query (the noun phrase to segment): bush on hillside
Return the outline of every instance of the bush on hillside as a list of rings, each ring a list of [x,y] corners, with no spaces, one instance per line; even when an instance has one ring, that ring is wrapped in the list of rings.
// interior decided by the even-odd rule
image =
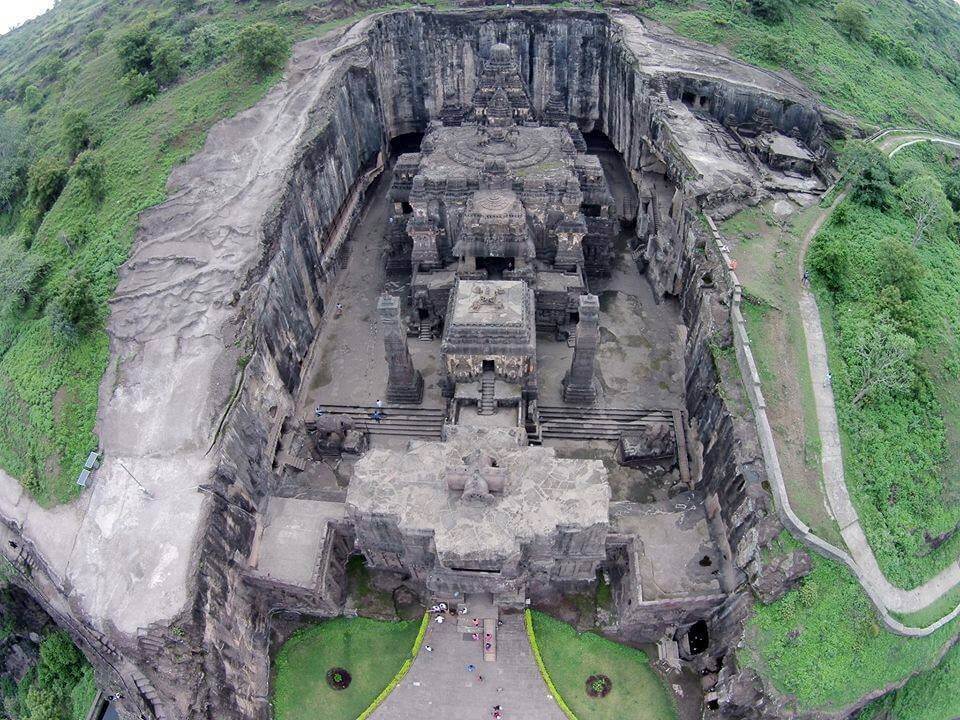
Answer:
[[[151,60],[156,41],[156,37],[147,23],[139,23],[132,26],[120,35],[115,42],[116,49],[121,65],[121,71],[124,75],[134,70],[140,73],[148,73],[152,68]]]
[[[180,74],[183,62],[182,42],[177,38],[162,35],[157,41],[151,57],[152,68],[151,73],[159,87],[165,87],[176,81]]]
[[[121,63],[122,81],[127,92],[128,102],[132,104],[155,96],[160,89],[173,83],[179,76],[183,62],[182,42],[177,38],[159,33],[151,29],[147,23],[138,23],[119,36],[116,42],[116,47]]]
[[[90,329],[97,320],[97,304],[91,290],[91,280],[88,274],[81,270],[75,270],[67,278],[48,310],[52,327],[56,334],[68,340],[75,339]]]
[[[79,110],[70,110],[65,113],[62,120],[61,141],[69,157],[74,158],[82,152],[95,144],[95,132],[91,124],[87,113]]]
[[[216,24],[212,23],[207,23],[196,28],[189,34],[190,63],[193,68],[198,69],[211,65],[222,55],[224,42]]]
[[[0,245],[0,314],[20,309],[29,302],[38,291],[46,275],[47,267],[44,261],[26,250],[18,243],[10,239]]]
[[[789,11],[789,4],[788,0],[749,0],[753,14],[768,22],[775,23],[781,22]]]
[[[268,22],[258,22],[247,26],[240,33],[237,40],[237,49],[244,67],[252,72],[262,75],[282,67],[289,51],[289,44],[286,36],[276,24]]]
[[[102,200],[104,193],[105,164],[102,157],[93,151],[87,150],[78,155],[71,169],[71,176],[82,183],[89,197],[97,201]]]
[[[28,178],[28,191],[32,204],[40,214],[44,213],[56,202],[66,183],[68,170],[66,165],[61,159],[51,156],[45,156],[36,161],[29,169]]]
[[[26,135],[21,124],[10,120],[5,116],[0,115],[0,211],[7,211],[25,188],[28,152]]]
[[[851,184],[852,194],[858,201],[876,208],[884,208],[890,205],[893,190],[892,173],[888,159],[884,153],[870,143],[859,141],[846,142],[840,156],[840,168]]]
[[[847,272],[850,264],[848,251],[846,247],[841,241],[832,238],[826,241],[816,243],[812,246],[809,254],[811,266],[822,279],[828,290],[836,294],[841,294],[844,289]]]
[[[41,81],[47,82],[51,82],[58,77],[64,65],[64,60],[58,56],[52,55],[47,55],[34,66],[34,71]]]
[[[158,83],[151,75],[142,73],[135,70],[132,70],[122,78],[121,83],[125,90],[127,102],[132,105],[155,97],[159,91]]]
[[[896,287],[900,297],[906,301],[911,301],[919,298],[922,287],[921,283],[925,272],[924,267],[915,248],[908,243],[895,238],[887,238],[881,241],[877,269],[877,283],[879,287]]]
[[[835,7],[835,18],[844,33],[852,39],[861,40],[866,40],[869,34],[869,24],[867,11],[865,7],[855,0],[840,0]]]
[[[44,99],[43,93],[36,85],[28,84],[24,89],[22,94],[23,100],[23,106],[27,111],[32,113],[39,109]]]

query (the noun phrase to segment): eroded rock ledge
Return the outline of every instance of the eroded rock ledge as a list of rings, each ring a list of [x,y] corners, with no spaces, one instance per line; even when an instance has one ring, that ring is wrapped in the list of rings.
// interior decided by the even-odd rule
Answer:
[[[558,89],[583,132],[598,130],[610,138],[636,179],[644,168],[657,167],[680,187],[670,206],[642,208],[637,253],[657,294],[678,296],[689,332],[685,341],[687,405],[706,494],[712,498],[736,572],[724,581],[727,599],[711,620],[717,658],[738,642],[752,582],[768,597],[784,589],[764,571],[758,548],[777,535],[754,431],[743,408],[721,397],[710,345],[729,336],[727,292],[712,269],[719,260],[704,249],[695,215],[701,208],[748,200],[762,190],[750,165],[711,146],[711,126],[748,122],[759,114],[817,151],[840,130],[844,119],[825,112],[807,92],[784,79],[650,29],[633,17],[542,8],[451,12],[407,11],[369,17],[346,31],[298,45],[284,80],[259,105],[213,128],[203,151],[171,174],[168,201],[144,213],[131,257],[123,268],[109,323],[112,362],[101,386],[99,428],[106,460],[91,491],[71,509],[46,514],[17,493],[0,499],[12,561],[32,569],[29,588],[59,622],[72,629],[108,686],[122,691],[126,711],[158,718],[267,718],[269,618],[279,599],[244,580],[259,510],[275,479],[263,450],[276,419],[291,411],[303,364],[324,317],[324,247],[352,191],[397,135],[420,131],[438,114],[451,87],[469,99],[477,65],[494,41],[513,47],[537,109]],[[336,614],[339,605],[317,601],[316,614]]]

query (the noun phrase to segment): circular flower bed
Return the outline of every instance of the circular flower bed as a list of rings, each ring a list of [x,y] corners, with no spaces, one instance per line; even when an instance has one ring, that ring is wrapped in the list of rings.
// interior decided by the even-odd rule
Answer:
[[[350,673],[345,669],[338,667],[333,667],[326,672],[326,681],[331,688],[337,690],[344,690],[350,685],[351,681]]]
[[[586,684],[586,692],[590,697],[597,698],[606,696],[612,688],[612,681],[607,675],[598,674],[587,677]]]

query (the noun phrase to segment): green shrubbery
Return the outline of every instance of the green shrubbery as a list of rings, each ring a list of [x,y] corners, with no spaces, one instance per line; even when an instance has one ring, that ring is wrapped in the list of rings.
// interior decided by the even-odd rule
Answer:
[[[957,537],[935,550],[930,540],[952,529],[960,519],[960,509],[950,498],[956,497],[959,466],[949,450],[950,415],[958,390],[951,382],[960,367],[960,251],[954,214],[942,185],[951,187],[956,171],[933,150],[907,150],[893,163],[860,143],[851,143],[842,156],[850,183],[850,194],[815,240],[808,258],[820,287],[835,395],[845,449],[845,468],[851,492],[877,558],[892,581],[908,588],[924,581],[960,551]]]
[[[115,42],[128,99],[131,104],[152,98],[162,89],[174,82],[179,76],[183,62],[182,41],[178,38],[152,29],[149,23],[145,21],[133,26],[121,34]]]
[[[66,184],[68,175],[68,165],[58,157],[50,155],[42,157],[30,167],[28,177],[28,191],[30,199],[35,209],[41,214],[45,213],[56,201]]]
[[[4,702],[7,713],[25,720],[83,720],[92,703],[96,692],[92,668],[65,632],[57,631],[49,635],[40,642],[39,662],[23,678],[16,689],[6,688]]]
[[[289,44],[285,35],[276,24],[268,22],[253,23],[241,31],[237,39],[237,48],[243,65],[251,71],[261,75],[278,69],[285,61],[289,51]]]
[[[957,631],[958,623],[953,623],[926,637],[910,638],[888,633],[880,623],[871,604],[857,582],[843,566],[814,554],[812,572],[803,581],[800,587],[770,605],[759,605],[747,626],[745,652],[738,652],[739,661],[759,669],[780,692],[794,695],[800,710],[837,710],[908,675],[934,663],[943,647]]]

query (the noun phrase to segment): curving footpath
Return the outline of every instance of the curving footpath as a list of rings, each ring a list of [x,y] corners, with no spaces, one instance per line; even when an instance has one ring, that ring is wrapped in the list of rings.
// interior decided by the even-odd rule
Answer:
[[[810,291],[801,287],[799,307],[803,325],[822,450],[822,470],[829,507],[840,528],[841,534],[858,571],[856,575],[876,604],[881,604],[887,612],[912,613],[928,607],[960,583],[960,558],[924,584],[909,590],[894,586],[884,575],[868,542],[851,499],[845,482],[840,434],[832,389],[828,381],[828,358],[819,311],[814,297]],[[891,157],[904,148],[922,142],[934,142],[960,147],[960,141],[933,133],[918,131],[890,129],[876,135],[870,140]],[[797,282],[801,280],[807,251],[813,238],[847,193],[842,191],[830,206],[819,215],[804,237],[799,256]],[[926,628],[912,629],[926,636],[960,614],[959,604],[953,611]]]

